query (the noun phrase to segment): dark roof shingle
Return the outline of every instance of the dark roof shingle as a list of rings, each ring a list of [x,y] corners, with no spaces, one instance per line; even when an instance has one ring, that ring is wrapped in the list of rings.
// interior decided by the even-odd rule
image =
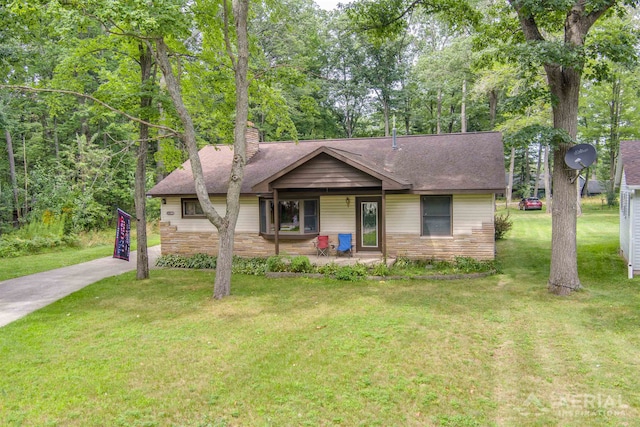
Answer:
[[[275,142],[261,143],[259,150],[246,165],[242,193],[252,193],[252,187],[323,146],[342,152],[346,156],[397,180],[411,183],[413,192],[455,192],[476,191],[497,192],[504,189],[504,158],[501,134],[496,132],[475,133],[408,136],[397,136],[397,150],[392,149],[392,138],[388,137],[290,142]],[[225,194],[233,155],[232,146],[206,146],[200,152],[207,188],[210,194]],[[149,195],[160,196],[196,194],[189,161],[182,168],[174,171],[149,191]]]
[[[635,140],[633,141],[621,141],[620,146],[620,161],[624,170],[627,185],[634,186],[640,186],[640,140]]]

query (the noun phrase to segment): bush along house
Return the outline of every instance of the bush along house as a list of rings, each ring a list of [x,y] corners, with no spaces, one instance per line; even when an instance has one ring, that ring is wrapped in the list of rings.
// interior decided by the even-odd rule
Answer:
[[[351,233],[354,254],[376,254],[381,256],[449,260],[459,255],[482,260],[493,259],[495,255],[494,224],[495,194],[504,192],[504,161],[501,134],[493,132],[282,142],[260,143],[257,129],[249,127],[247,138],[247,158],[234,245],[234,255],[249,257],[267,257],[275,254],[315,255],[314,241],[320,236],[328,236],[331,242],[337,244],[338,234]],[[202,252],[216,256],[218,245],[216,228],[203,216],[196,194],[189,161],[174,171],[150,190],[149,195],[162,199],[160,224],[162,253],[188,255]],[[224,213],[226,190],[233,153],[232,146],[205,146],[199,153],[210,198],[219,212]]]

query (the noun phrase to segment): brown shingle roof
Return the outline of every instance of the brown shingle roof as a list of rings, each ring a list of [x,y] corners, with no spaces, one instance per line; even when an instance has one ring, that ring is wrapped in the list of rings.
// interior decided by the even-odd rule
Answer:
[[[640,186],[640,140],[636,140],[634,141],[621,141],[620,146],[620,161],[624,170],[627,185],[634,186]]]
[[[399,182],[409,182],[415,192],[499,192],[504,190],[504,158],[501,134],[492,132],[437,135],[397,136],[397,150],[392,150],[392,138],[388,137],[290,142],[261,143],[259,152],[254,155],[246,166],[242,192],[251,194],[253,186],[266,180],[288,166],[322,147],[327,147],[337,151],[341,150],[343,155],[383,175],[392,177]],[[225,194],[233,153],[230,146],[207,146],[200,151],[207,187],[210,194]],[[149,191],[152,196],[185,195],[196,194],[188,160],[182,168],[173,172]]]

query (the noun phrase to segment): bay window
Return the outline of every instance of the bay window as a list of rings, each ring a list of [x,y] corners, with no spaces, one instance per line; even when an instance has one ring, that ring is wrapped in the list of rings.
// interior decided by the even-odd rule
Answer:
[[[317,199],[283,199],[278,202],[278,211],[279,221],[278,228],[279,234],[313,234],[318,232],[318,207],[319,203]],[[276,225],[275,222],[275,212],[274,201],[271,199],[260,199],[259,205],[260,211],[260,232],[264,234],[274,234]]]

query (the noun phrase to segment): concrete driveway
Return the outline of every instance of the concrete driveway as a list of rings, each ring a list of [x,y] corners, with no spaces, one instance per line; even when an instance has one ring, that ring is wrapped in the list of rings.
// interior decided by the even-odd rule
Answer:
[[[35,274],[12,279],[0,283],[0,327],[12,322],[26,315],[104,278],[113,276],[137,269],[136,251],[132,251],[129,262],[109,257]],[[154,266],[156,260],[160,254],[160,246],[148,247],[150,267]]]

